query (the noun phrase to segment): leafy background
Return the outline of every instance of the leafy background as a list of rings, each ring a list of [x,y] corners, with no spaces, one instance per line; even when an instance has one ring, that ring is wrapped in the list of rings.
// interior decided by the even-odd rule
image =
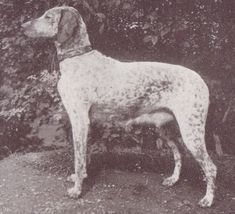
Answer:
[[[224,153],[235,154],[235,101],[234,97],[235,83],[235,15],[234,11],[235,5],[234,0],[196,0],[192,1],[184,0],[53,0],[0,0],[0,76],[0,158],[17,151],[28,151],[42,149],[51,149],[51,145],[44,145],[45,136],[42,136],[42,130],[54,127],[51,134],[55,142],[71,142],[71,132],[68,118],[56,89],[56,83],[59,77],[58,65],[54,47],[52,41],[40,39],[33,41],[24,37],[20,25],[29,20],[39,16],[46,10],[52,7],[62,5],[69,5],[78,9],[86,22],[93,47],[112,57],[122,60],[145,60],[159,61],[183,65],[200,73],[208,84],[211,95],[211,103],[209,111],[207,129],[207,147],[216,151],[220,155]],[[121,150],[139,148],[161,148],[162,144],[155,129],[148,126],[137,126],[131,133],[127,133],[113,124],[93,124],[93,130],[89,144],[92,152],[100,152],[113,149],[115,145],[120,145]],[[169,127],[172,131],[175,128]]]

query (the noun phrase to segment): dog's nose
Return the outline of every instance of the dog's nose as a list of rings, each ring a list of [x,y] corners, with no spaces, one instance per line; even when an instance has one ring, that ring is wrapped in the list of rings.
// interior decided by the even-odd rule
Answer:
[[[26,29],[29,24],[28,22],[21,24],[21,27],[24,29]]]

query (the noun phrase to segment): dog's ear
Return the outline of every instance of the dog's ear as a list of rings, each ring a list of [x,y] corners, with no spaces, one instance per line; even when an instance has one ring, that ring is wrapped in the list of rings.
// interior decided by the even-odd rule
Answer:
[[[75,13],[72,12],[67,10],[62,10],[61,13],[61,17],[58,25],[57,42],[59,42],[61,44],[65,42],[67,40],[72,37],[75,31],[79,26],[79,23]]]

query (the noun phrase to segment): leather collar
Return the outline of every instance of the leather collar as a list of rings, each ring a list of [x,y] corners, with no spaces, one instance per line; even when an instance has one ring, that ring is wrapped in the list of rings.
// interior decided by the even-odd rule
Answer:
[[[57,53],[58,61],[60,62],[68,58],[72,58],[73,57],[82,55],[89,52],[93,50],[91,46],[87,46],[82,49],[76,49],[70,50],[66,52],[58,54]]]

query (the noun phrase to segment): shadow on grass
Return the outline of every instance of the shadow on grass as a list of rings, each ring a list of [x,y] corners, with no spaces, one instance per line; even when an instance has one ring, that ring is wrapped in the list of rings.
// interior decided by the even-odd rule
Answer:
[[[171,174],[173,170],[174,164],[172,156],[168,154],[162,156],[160,151],[156,151],[155,156],[153,157],[146,154],[116,154],[111,152],[102,154],[97,154],[93,156],[90,163],[87,168],[88,173],[88,177],[85,181],[84,190],[84,194],[91,189],[95,182],[96,178],[100,173],[102,171],[111,169],[124,171],[141,173],[146,172],[153,172],[159,174],[163,174],[166,176]],[[40,170],[66,177],[73,173],[74,169],[73,158],[73,150],[71,146],[67,148],[62,150],[55,150],[51,151],[42,157],[40,161],[32,166]],[[211,155],[218,168],[217,185],[218,186],[228,189],[235,189],[235,158],[230,156],[226,156],[219,159],[216,155]],[[200,188],[204,188],[205,182],[203,182],[203,175],[201,170],[197,163],[191,158],[184,156],[182,161],[183,161],[182,173],[180,179],[187,179],[192,186],[196,186]]]

